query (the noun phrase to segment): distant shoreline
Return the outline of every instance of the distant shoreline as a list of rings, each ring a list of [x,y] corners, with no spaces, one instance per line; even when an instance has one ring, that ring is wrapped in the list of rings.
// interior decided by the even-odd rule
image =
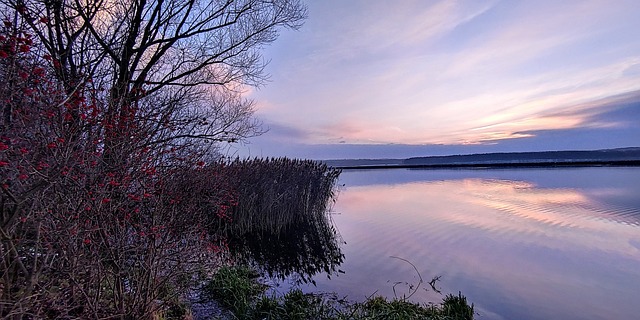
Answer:
[[[635,167],[640,166],[640,160],[612,160],[610,161],[549,161],[527,162],[505,162],[483,163],[459,163],[419,164],[392,164],[370,165],[343,165],[331,166],[336,169],[349,170],[376,169],[439,169],[462,168],[543,168],[566,167]]]
[[[622,166],[640,166],[640,147],[627,147],[629,148],[608,149],[585,151],[552,151],[530,152],[494,153],[459,155],[415,157],[404,159],[356,159],[330,160],[324,161],[328,166],[338,169],[382,169],[401,168],[406,169],[421,168],[426,169],[469,168],[527,168],[536,167],[541,168],[564,167]]]

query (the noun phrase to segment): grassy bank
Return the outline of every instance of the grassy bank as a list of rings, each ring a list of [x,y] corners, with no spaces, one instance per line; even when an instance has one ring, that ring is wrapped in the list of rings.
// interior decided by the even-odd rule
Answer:
[[[388,299],[378,296],[374,296],[362,302],[355,302],[340,298],[334,293],[304,293],[298,289],[292,290],[282,296],[269,295],[265,293],[267,286],[259,282],[260,275],[252,269],[247,267],[223,267],[204,288],[204,296],[215,299],[232,312],[232,318],[245,320],[256,319],[392,319],[442,319],[461,320],[474,319],[473,304],[469,305],[466,299],[462,294],[445,296],[440,304],[426,303],[415,303],[402,299]]]

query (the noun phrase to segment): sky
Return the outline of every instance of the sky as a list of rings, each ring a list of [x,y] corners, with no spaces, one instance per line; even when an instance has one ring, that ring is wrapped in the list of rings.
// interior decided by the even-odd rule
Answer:
[[[299,31],[283,31],[278,39],[263,50],[271,80],[264,86],[246,91],[246,95],[256,101],[256,115],[269,131],[232,151],[235,155],[255,157],[283,156],[314,159],[389,158],[486,152],[563,150],[583,150],[640,146],[640,1],[634,0],[477,0],[457,1],[415,0],[391,1],[351,0],[307,1],[309,17]]]

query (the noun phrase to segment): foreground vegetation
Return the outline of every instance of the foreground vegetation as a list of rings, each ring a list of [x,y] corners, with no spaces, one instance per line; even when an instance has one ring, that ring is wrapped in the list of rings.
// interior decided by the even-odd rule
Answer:
[[[102,200],[100,208],[88,208],[78,213],[79,217],[64,218],[60,215],[71,214],[68,209],[42,216],[38,211],[30,213],[27,218],[2,230],[6,234],[13,233],[14,237],[3,241],[12,252],[2,257],[0,285],[0,309],[5,317],[21,319],[27,314],[38,318],[110,318],[143,319],[161,315],[166,318],[183,319],[188,313],[187,292],[198,286],[211,271],[225,265],[229,259],[249,261],[275,273],[288,275],[297,272],[307,275],[334,268],[343,259],[325,211],[332,196],[338,172],[312,160],[272,159],[237,160],[230,163],[221,162],[164,173],[161,181],[172,184],[172,190],[146,196],[133,193],[119,204]],[[271,236],[270,248],[250,242],[252,234],[259,240]],[[16,204],[3,198],[3,211],[16,210]],[[112,221],[111,210],[122,213]],[[71,181],[62,180],[58,184],[74,186]],[[56,234],[48,234],[49,229],[58,230]],[[281,179],[282,183],[273,184],[274,179]],[[37,273],[24,272],[36,268]],[[273,221],[266,224],[265,216]],[[102,190],[104,195],[111,190]],[[83,229],[86,223],[90,230]]]
[[[232,221],[220,221],[221,230],[215,231],[226,239],[230,253],[235,262],[253,265],[271,277],[289,278],[293,275],[303,282],[310,281],[312,276],[319,272],[334,273],[343,260],[339,235],[327,213],[335,197],[337,179],[340,171],[328,167],[324,164],[306,160],[294,160],[283,158],[269,159],[237,160],[228,165],[239,201],[231,210]]]
[[[281,28],[299,28],[307,12],[300,0],[261,1],[257,0],[223,1],[188,0],[146,1],[44,1],[0,0],[0,319],[151,319],[179,302],[201,275],[225,262],[226,241],[219,225],[233,219],[232,208],[240,204],[234,172],[229,163],[221,162],[220,145],[240,141],[264,132],[258,121],[252,117],[255,104],[241,93],[249,86],[260,85],[267,79],[260,50],[276,39]]]
[[[396,298],[391,300],[378,296],[372,297],[363,302],[351,302],[344,299],[340,299],[334,294],[314,294],[304,293],[298,289],[292,290],[282,296],[269,295],[265,294],[266,286],[259,282],[259,273],[249,267],[225,267],[220,269],[204,289],[206,295],[218,301],[233,313],[232,318],[248,320],[253,319],[383,319],[439,319],[462,320],[473,319],[474,313],[473,304],[469,305],[465,297],[460,294],[445,296],[441,304],[419,304]]]

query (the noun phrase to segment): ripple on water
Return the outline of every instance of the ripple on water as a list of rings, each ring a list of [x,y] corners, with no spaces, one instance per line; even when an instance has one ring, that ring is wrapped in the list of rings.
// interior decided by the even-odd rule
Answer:
[[[337,291],[356,299],[375,293],[393,297],[393,282],[416,280],[415,271],[406,263],[388,257],[392,255],[408,259],[426,280],[438,275],[442,276],[439,286],[445,294],[462,291],[488,319],[508,319],[521,316],[542,319],[546,317],[598,319],[606,318],[603,308],[618,319],[633,319],[640,311],[640,304],[629,302],[633,291],[640,287],[640,269],[632,267],[640,264],[640,207],[628,206],[634,202],[614,203],[610,197],[605,204],[581,189],[580,181],[553,180],[566,178],[562,169],[551,172],[515,170],[519,180],[473,178],[474,172],[455,172],[455,178],[386,185],[377,180],[375,185],[361,185],[342,191],[335,208],[342,213],[335,221],[344,239],[345,263],[340,267],[347,273],[331,280],[317,279],[319,288]],[[492,171],[484,175],[507,176],[514,173]],[[597,187],[617,191],[618,185],[603,185]],[[420,298],[429,297],[435,302],[439,301],[426,293]],[[530,172],[535,183],[525,179]],[[635,185],[625,182],[620,184],[628,188]],[[619,179],[628,179],[626,175],[619,175]]]

